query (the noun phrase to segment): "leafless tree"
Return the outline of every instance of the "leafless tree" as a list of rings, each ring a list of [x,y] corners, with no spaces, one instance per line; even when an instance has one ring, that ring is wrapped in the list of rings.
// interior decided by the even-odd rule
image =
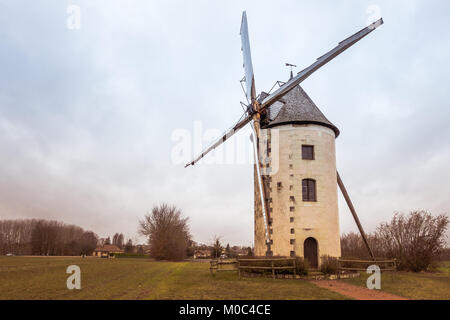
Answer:
[[[211,249],[211,257],[218,258],[222,255],[223,251],[223,247],[220,240],[221,240],[221,237],[216,235],[213,236],[213,237]]]
[[[131,239],[128,239],[128,240],[124,248],[125,253],[133,253],[134,249],[133,243]]]
[[[180,210],[174,206],[170,206],[167,204],[162,204],[159,206],[155,206],[150,214],[147,214],[144,219],[139,221],[139,233],[147,237],[150,248],[150,255],[156,259],[163,260],[181,260],[185,258],[190,238],[191,238],[188,223],[188,218],[184,218]]]
[[[124,235],[121,233],[120,233],[117,239],[117,243],[116,245],[121,249],[125,248],[124,247]]]
[[[398,269],[402,270],[419,271],[426,270],[433,261],[438,260],[441,253],[445,250],[446,240],[446,231],[448,226],[449,220],[446,215],[433,216],[429,212],[421,210],[422,211],[413,211],[408,215],[396,213],[390,222],[380,224],[375,233],[368,234],[368,241],[374,253],[377,258],[393,258],[397,259],[398,265]],[[362,259],[369,258],[367,250],[360,235],[355,233],[348,233],[341,236],[341,246],[342,256],[348,258],[358,258]]]
[[[0,220],[0,254],[12,253],[18,255],[28,255],[32,254],[41,255],[69,255],[90,254],[95,248],[97,241],[97,236],[92,232],[87,232],[77,226],[65,224],[61,222],[44,220],[26,219],[28,220]]]
[[[385,250],[388,257],[397,258],[399,265],[399,269],[411,270],[416,272],[426,270],[432,261],[436,259],[445,248],[446,242],[446,237],[445,233],[447,229],[449,221],[448,217],[445,215],[432,216],[428,211],[412,211],[408,216],[398,213],[396,213],[390,222],[381,224],[377,229],[376,234],[380,240],[382,246]]]

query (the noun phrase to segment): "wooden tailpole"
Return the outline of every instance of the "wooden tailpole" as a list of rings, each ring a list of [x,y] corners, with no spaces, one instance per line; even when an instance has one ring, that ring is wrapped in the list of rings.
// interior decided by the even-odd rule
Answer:
[[[361,235],[365,244],[372,259],[375,261],[375,258],[372,250],[369,244],[365,233],[352,203],[345,187],[342,181],[338,172],[337,173],[337,181],[340,189],[351,212]]]
[[[256,113],[253,118],[253,127],[255,135],[256,141],[253,141],[254,145],[255,158],[255,162],[257,173],[260,196],[261,205],[264,223],[265,225],[266,239],[266,248],[267,246],[266,256],[271,250],[271,246],[269,224],[270,217],[268,204],[266,194],[266,188],[261,170],[261,166],[259,157],[260,153],[259,145],[260,135],[260,118],[259,113]]]

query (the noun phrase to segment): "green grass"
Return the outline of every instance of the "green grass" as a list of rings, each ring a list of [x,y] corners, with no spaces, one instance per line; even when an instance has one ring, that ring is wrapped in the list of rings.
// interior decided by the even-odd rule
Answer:
[[[298,280],[293,280],[254,278],[244,278],[239,280],[235,272],[227,272],[219,273],[213,278],[209,272],[209,263],[193,262],[157,262],[144,259],[109,259],[69,257],[0,257],[0,299],[224,299],[346,299],[341,295],[318,287],[306,281]],[[71,264],[78,265],[81,269],[81,290],[67,290],[66,285],[67,276],[66,269]]]
[[[426,272],[418,273],[406,272],[382,273],[381,278],[381,291],[387,292],[413,299],[446,300],[450,300],[450,261],[441,262],[436,272]],[[366,287],[366,282],[369,275],[363,272],[359,278],[349,279],[345,280],[346,282],[357,285]]]

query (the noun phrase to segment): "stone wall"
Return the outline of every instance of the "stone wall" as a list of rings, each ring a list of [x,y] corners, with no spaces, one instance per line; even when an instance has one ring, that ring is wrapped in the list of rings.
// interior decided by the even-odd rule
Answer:
[[[269,136],[268,143],[260,143],[260,153],[267,154],[267,150],[272,160],[269,166],[270,175],[266,176],[268,183],[267,197],[269,201],[269,214],[271,218],[271,234],[273,255],[288,256],[293,252],[300,257],[304,256],[303,244],[306,238],[313,237],[318,241],[318,256],[327,255],[340,257],[339,219],[338,214],[335,145],[335,134],[331,129],[318,125],[308,124],[306,125],[285,125],[270,129],[262,129],[262,136]],[[255,255],[264,255],[267,249],[264,240],[264,221],[262,216],[258,186],[255,174]],[[302,197],[302,180],[307,178],[316,180],[317,202],[303,202]],[[302,160],[302,145],[314,145],[315,160]],[[290,233],[293,228],[295,233]],[[290,240],[294,239],[293,245]]]

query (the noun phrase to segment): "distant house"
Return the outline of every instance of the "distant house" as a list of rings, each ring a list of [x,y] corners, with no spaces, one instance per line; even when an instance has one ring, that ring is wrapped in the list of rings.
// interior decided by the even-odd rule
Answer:
[[[150,254],[150,252],[151,246],[149,245],[144,245],[142,246],[143,248],[144,254]]]
[[[202,249],[198,250],[195,250],[194,253],[194,259],[210,258],[211,254],[211,253],[209,249]]]
[[[97,257],[106,258],[112,257],[117,253],[122,253],[125,251],[121,249],[114,245],[102,245],[104,246],[100,246],[95,249],[93,255]]]

